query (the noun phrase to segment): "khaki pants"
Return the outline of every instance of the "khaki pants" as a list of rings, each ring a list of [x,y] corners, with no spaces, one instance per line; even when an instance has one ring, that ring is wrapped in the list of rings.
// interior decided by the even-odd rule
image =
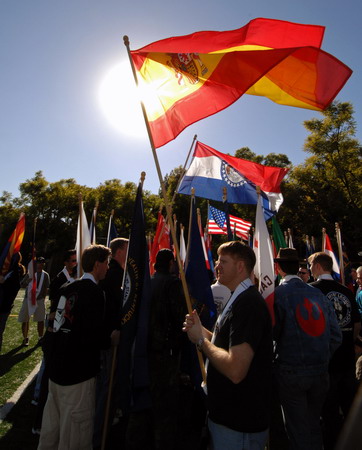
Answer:
[[[93,426],[95,403],[95,378],[93,378],[75,385],[67,386],[63,386],[56,384],[49,380],[49,392],[47,401],[44,409],[41,432],[38,450],[92,450],[92,444]]]

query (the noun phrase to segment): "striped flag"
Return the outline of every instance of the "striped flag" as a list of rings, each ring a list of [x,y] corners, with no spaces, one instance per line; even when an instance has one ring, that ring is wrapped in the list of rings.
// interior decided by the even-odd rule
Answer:
[[[227,235],[227,231],[226,216],[225,212],[217,209],[209,205],[208,220],[208,234],[223,234]],[[230,221],[230,226],[233,231],[235,228],[235,235],[245,240],[248,240],[248,233],[252,224],[242,219],[235,216],[229,215]]]
[[[137,50],[131,51],[131,55],[143,96],[143,101],[147,116],[151,134],[156,148],[160,147],[176,137],[188,126],[204,118],[223,110],[232,104],[244,94],[262,96],[280,104],[315,110],[323,110],[333,101],[353,71],[336,58],[320,49],[325,27],[264,18],[256,18],[243,27],[228,31],[203,31],[184,36],[173,37],[157,41]]]
[[[333,269],[334,274],[337,279],[340,279],[340,270],[338,262],[333,250],[328,234],[323,230],[323,236],[322,251],[326,253],[332,258],[333,262]]]

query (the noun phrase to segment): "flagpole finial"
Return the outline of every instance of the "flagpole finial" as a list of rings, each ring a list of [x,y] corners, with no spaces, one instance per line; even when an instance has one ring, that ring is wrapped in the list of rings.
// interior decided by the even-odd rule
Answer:
[[[146,176],[146,172],[142,171],[141,174],[140,179],[140,183],[143,189],[143,187],[144,181]]]
[[[125,46],[127,46],[128,48],[129,44],[129,38],[126,34],[125,36],[124,34],[123,39]]]
[[[192,187],[191,190],[191,196],[195,196],[195,188]]]
[[[259,196],[261,192],[260,186],[257,185],[256,187],[256,191]]]

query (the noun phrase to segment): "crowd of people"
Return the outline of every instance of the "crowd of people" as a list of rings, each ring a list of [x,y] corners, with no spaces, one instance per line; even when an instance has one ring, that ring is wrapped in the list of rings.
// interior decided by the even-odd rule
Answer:
[[[270,313],[254,279],[255,252],[240,241],[226,242],[218,248],[214,279],[211,287],[218,314],[214,327],[210,330],[203,326],[198,311],[187,311],[184,293],[172,250],[163,249],[158,252],[150,287],[150,302],[147,329],[147,395],[141,389],[142,403],[134,399],[122,342],[122,309],[128,239],[115,238],[109,246],[93,245],[85,249],[81,258],[83,277],[76,279],[76,251],[71,249],[64,253],[64,267],[52,281],[44,270],[44,257],[36,260],[36,302],[31,302],[34,278],[30,264],[26,275],[19,253],[14,257],[7,275],[0,278],[0,349],[6,322],[20,286],[25,287],[25,295],[18,319],[21,324],[24,347],[29,345],[29,319],[33,316],[44,355],[37,381],[35,401],[37,408],[33,431],[40,435],[38,449],[102,449],[113,424],[122,419],[125,424],[124,438],[118,447],[129,449],[177,449],[180,423],[180,387],[184,382],[191,386],[201,414],[200,445],[210,449],[281,450],[333,450],[357,391],[362,374],[362,339],[361,335],[362,295],[362,266],[354,269],[351,289],[332,278],[333,260],[324,252],[313,253],[302,265],[295,249],[281,248],[275,261],[277,275],[274,297],[274,316]],[[203,383],[197,365],[196,347],[204,364]],[[136,364],[137,354],[129,347],[130,361]],[[49,314],[45,309],[45,299],[48,294],[50,302]],[[133,385],[142,384],[141,380],[133,380]],[[204,429],[209,438],[202,439]]]

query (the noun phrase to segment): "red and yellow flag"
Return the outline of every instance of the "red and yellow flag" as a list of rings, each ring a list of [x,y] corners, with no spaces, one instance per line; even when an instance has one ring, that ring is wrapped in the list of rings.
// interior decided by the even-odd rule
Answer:
[[[15,228],[3,250],[3,251],[0,257],[0,273],[6,274],[9,268],[12,256],[20,251],[21,246],[23,239],[25,231],[25,214],[21,212],[19,219]]]
[[[137,73],[142,99],[144,103],[155,147],[160,147],[176,137],[185,128],[193,123],[228,107],[245,93],[253,95],[264,96],[275,102],[280,104],[316,110],[323,110],[331,103],[352,73],[351,69],[333,56],[320,49],[325,27],[313,25],[306,25],[271,19],[256,18],[240,29],[220,32],[212,31],[197,32],[186,36],[174,37],[158,41],[130,53]]]

